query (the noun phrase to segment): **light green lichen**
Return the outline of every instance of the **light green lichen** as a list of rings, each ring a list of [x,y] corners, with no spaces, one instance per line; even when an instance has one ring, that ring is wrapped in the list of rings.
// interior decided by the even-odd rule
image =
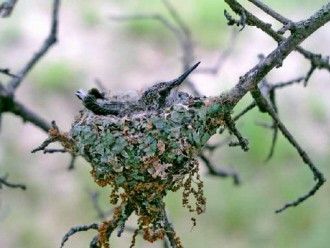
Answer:
[[[101,186],[111,185],[113,189],[111,196],[111,202],[115,205],[120,198],[121,204],[129,203],[139,217],[138,222],[139,228],[143,230],[145,239],[151,241],[164,237],[161,211],[164,206],[163,197],[170,191],[175,191],[183,187],[183,205],[193,212],[201,213],[205,211],[206,200],[202,189],[203,185],[198,170],[197,156],[210,137],[216,133],[217,128],[223,124],[223,115],[228,109],[207,98],[196,99],[188,104],[175,104],[160,110],[135,112],[123,117],[111,115],[96,115],[88,110],[82,111],[73,124],[68,136],[72,145],[71,151],[77,155],[84,157],[92,165],[92,174],[96,182]],[[195,206],[189,203],[191,194],[195,199]]]

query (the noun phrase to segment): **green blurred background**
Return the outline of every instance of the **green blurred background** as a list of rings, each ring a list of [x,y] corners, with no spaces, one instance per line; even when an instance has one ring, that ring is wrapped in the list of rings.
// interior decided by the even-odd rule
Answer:
[[[197,226],[193,228],[188,211],[181,207],[181,193],[167,195],[167,206],[176,229],[186,247],[329,247],[330,239],[330,189],[327,183],[313,198],[296,208],[275,216],[274,209],[308,191],[314,182],[310,172],[287,141],[280,137],[274,157],[269,163],[264,163],[271,141],[271,131],[256,125],[256,121],[270,121],[267,117],[253,110],[237,125],[250,142],[250,150],[246,154],[237,148],[224,147],[216,151],[210,158],[218,167],[238,170],[243,184],[236,188],[231,180],[207,176],[204,168],[205,193],[207,197],[207,212],[197,218]],[[181,54],[173,36],[167,29],[152,21],[114,22],[109,19],[110,15],[145,13],[159,13],[169,16],[159,0],[116,1],[102,0],[95,1],[72,0],[63,2],[60,21],[59,42],[40,62],[26,79],[17,92],[17,98],[49,120],[56,120],[62,130],[68,130],[81,105],[74,95],[76,89],[94,87],[96,77],[113,92],[140,90],[156,81],[171,79],[179,75]],[[8,172],[12,181],[25,183],[29,189],[24,192],[7,188],[0,190],[0,247],[29,248],[59,247],[62,237],[72,225],[96,222],[97,218],[88,193],[97,190],[101,193],[100,201],[103,209],[109,209],[109,189],[98,189],[89,174],[90,166],[79,158],[74,171],[66,171],[70,156],[61,154],[51,155],[33,154],[29,152],[45,139],[46,135],[30,124],[23,124],[19,118],[6,114],[2,121],[0,145],[0,175]],[[330,155],[330,102],[328,96],[330,74],[319,70],[312,77],[307,88],[297,85],[279,92],[278,98],[280,113],[284,122],[326,176],[330,178],[328,162]],[[8,67],[16,72],[38,47],[46,36],[49,28],[50,1],[34,0],[30,1],[19,1],[11,19],[0,19],[0,67]],[[223,12],[226,6],[221,0],[171,1],[190,28],[196,47],[196,60],[201,60],[203,66],[214,65],[219,51],[226,50],[233,27],[227,27]],[[219,74],[215,76],[197,74],[192,76],[197,88],[205,95],[215,95],[235,84],[240,76],[255,64],[259,53],[267,54],[277,45],[266,35],[251,27],[247,27],[239,34],[229,57]],[[296,21],[309,16],[327,0],[269,0],[264,1],[282,14]],[[308,70],[309,64],[298,54],[294,53],[283,63],[283,67],[272,71],[267,79],[275,83],[301,76]],[[329,54],[330,34],[328,24],[304,42],[303,46],[313,51]],[[86,247],[96,232],[90,231],[76,235],[67,242],[66,247]],[[125,233],[122,238],[111,238],[112,247],[129,247],[132,233]],[[247,4],[252,13],[270,22],[270,19],[258,10]],[[161,247],[161,243],[147,244],[139,238],[137,247]],[[242,109],[251,100],[247,95],[234,111]],[[224,140],[224,136],[214,138],[213,142]],[[135,218],[131,218],[130,223],[134,227]]]

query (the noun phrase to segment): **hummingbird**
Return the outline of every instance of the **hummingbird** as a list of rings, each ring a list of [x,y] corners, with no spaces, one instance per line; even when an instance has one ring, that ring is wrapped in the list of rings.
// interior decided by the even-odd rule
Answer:
[[[163,108],[166,104],[166,100],[167,98],[170,94],[172,90],[173,89],[181,85],[184,81],[189,75],[200,63],[201,62],[199,62],[194,65],[186,70],[182,75],[177,78],[167,82],[161,82],[156,84],[152,86],[143,93],[141,99],[139,100],[145,104],[147,108],[156,109]],[[183,93],[179,94],[177,95],[186,95]]]
[[[152,86],[142,93],[142,96],[138,100],[132,99],[126,99],[124,100],[117,96],[112,99],[107,98],[104,93],[95,88],[90,89],[87,93],[81,89],[74,94],[82,101],[84,106],[95,114],[98,115],[113,115],[120,116],[131,113],[136,112],[150,110],[158,110],[179,103],[186,103],[190,96],[189,94],[184,92],[172,91],[175,88],[181,85],[182,83],[188,76],[201,62],[198,62],[183,73],[182,75],[175,79],[170,81],[158,83]]]
[[[82,100],[83,104],[87,109],[91,110],[94,114],[99,115],[118,115],[123,108],[125,104],[121,102],[117,101],[110,101],[109,99],[105,98],[105,94],[100,92],[95,88],[91,88],[87,93],[83,90],[81,89],[77,91],[76,91],[75,95],[81,100]]]

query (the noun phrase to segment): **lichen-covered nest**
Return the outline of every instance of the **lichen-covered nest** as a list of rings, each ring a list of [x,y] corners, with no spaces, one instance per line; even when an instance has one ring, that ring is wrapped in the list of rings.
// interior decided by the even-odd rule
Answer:
[[[188,105],[178,104],[158,111],[142,112],[134,113],[129,116],[120,117],[111,115],[104,116],[95,114],[88,110],[82,111],[79,117],[75,120],[69,133],[69,137],[73,145],[71,149],[76,154],[85,158],[92,165],[92,174],[96,182],[101,186],[111,185],[113,189],[111,196],[111,202],[115,204],[119,198],[134,205],[134,210],[140,218],[138,223],[142,229],[147,227],[162,228],[160,212],[164,206],[163,199],[168,190],[175,191],[182,187],[184,188],[183,197],[183,205],[187,206],[191,211],[195,211],[199,214],[205,210],[205,198],[202,191],[202,183],[198,174],[198,165],[196,158],[202,147],[216,131],[221,122],[218,114],[221,108],[220,104],[211,104],[208,99],[196,99]],[[195,195],[196,203],[194,207],[188,203],[189,194]]]
[[[109,201],[113,204],[119,204],[114,213],[113,219],[101,226],[99,233],[101,246],[108,247],[108,240],[107,235],[109,226],[123,227],[130,214],[134,211],[138,217],[138,230],[143,232],[144,239],[152,242],[165,236],[164,210],[165,204],[163,200],[168,191],[176,191],[183,187],[183,203],[190,211],[199,214],[205,211],[206,200],[202,189],[203,185],[198,170],[197,156],[205,144],[216,131],[219,126],[223,125],[224,116],[230,109],[220,104],[220,98],[192,97],[186,93],[171,90],[181,83],[184,79],[198,64],[176,80],[157,84],[145,91],[139,99],[124,98],[107,96],[93,89],[86,93],[78,90],[77,95],[82,101],[85,107],[75,119],[70,131],[66,133],[61,133],[56,126],[50,130],[50,142],[60,141],[65,149],[76,156],[83,156],[92,166],[91,174],[99,186],[111,185],[112,189]],[[175,238],[177,247],[180,247],[179,239]]]

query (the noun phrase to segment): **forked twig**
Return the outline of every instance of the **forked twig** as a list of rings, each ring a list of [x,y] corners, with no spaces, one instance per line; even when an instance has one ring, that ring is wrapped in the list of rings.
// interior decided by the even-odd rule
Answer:
[[[281,121],[273,108],[269,105],[267,101],[262,95],[259,89],[257,87],[253,90],[255,94],[253,94],[254,98],[258,105],[258,106],[262,106],[275,122],[284,136],[291,144],[295,148],[305,164],[307,164],[314,176],[314,180],[317,181],[310,191],[291,202],[287,203],[281,208],[274,212],[279,213],[290,207],[294,207],[297,206],[310,197],[313,196],[324,183],[326,181],[323,175],[314,164],[311,160],[308,155],[301,147]]]
[[[80,225],[70,228],[70,230],[63,236],[60,248],[63,248],[65,244],[71,236],[79,232],[93,230],[98,230],[99,226],[99,224],[95,223],[91,223],[93,224],[85,225]]]
[[[225,178],[230,177],[233,179],[233,183],[236,185],[239,185],[240,183],[240,179],[238,173],[234,171],[227,171],[223,169],[215,168],[215,167],[207,157],[202,153],[199,156],[209,170],[209,174],[214,176],[223,177]]]
[[[8,182],[8,175],[4,175],[6,176],[0,177],[0,190],[2,187],[2,185],[6,186],[10,188],[19,188],[23,190],[26,190],[26,186],[24,184],[20,184],[16,183]]]

